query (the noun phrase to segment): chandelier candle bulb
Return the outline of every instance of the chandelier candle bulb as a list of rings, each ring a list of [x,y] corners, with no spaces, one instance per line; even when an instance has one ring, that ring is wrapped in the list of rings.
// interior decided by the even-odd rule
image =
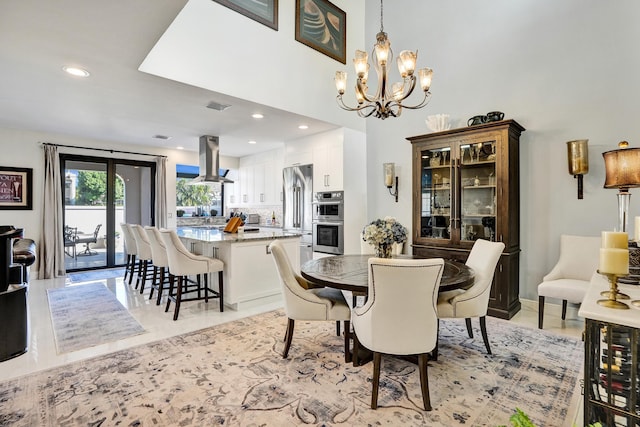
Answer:
[[[622,232],[602,231],[602,248],[612,248],[623,249],[628,250],[628,233]]]
[[[611,274],[620,276],[629,275],[629,253],[628,249],[610,248],[600,248],[599,274]]]

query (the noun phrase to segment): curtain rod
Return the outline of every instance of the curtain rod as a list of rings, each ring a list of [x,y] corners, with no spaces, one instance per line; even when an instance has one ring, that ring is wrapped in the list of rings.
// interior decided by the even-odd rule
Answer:
[[[51,146],[60,147],[73,148],[89,150],[101,151],[113,153],[131,154],[136,155],[152,156],[154,157],[167,158],[167,156],[163,155],[150,154],[146,153],[142,153],[126,151],[100,148],[86,147],[72,145],[58,144],[44,142],[43,145],[47,145]]]

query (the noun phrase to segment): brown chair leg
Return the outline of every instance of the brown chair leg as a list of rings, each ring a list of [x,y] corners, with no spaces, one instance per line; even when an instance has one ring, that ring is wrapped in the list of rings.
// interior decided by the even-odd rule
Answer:
[[[161,301],[162,294],[164,290],[164,284],[166,277],[166,268],[164,267],[160,267],[160,277],[158,287],[158,294],[156,302],[156,305],[160,305]]]
[[[543,296],[539,296],[539,306],[538,321],[538,325],[539,329],[543,329],[543,321],[544,307],[545,297]]]
[[[484,316],[480,317],[480,323],[481,331],[484,343],[488,354],[492,354],[489,343],[486,328],[486,316]]]
[[[336,330],[337,336],[340,336],[341,327],[340,325],[340,321],[336,321]]]
[[[465,318],[465,321],[467,330],[469,337],[469,338],[473,338],[473,333],[472,329],[471,320],[470,318]]]
[[[350,343],[350,321],[346,320],[344,322],[344,343],[345,349],[344,347],[345,355],[345,363],[347,363],[351,362],[351,355],[349,347]]]
[[[430,402],[427,367],[428,357],[427,352],[422,354],[418,355],[418,362],[420,374],[420,380],[424,407],[426,411],[431,411],[432,409]]]
[[[218,275],[218,279],[219,287],[218,291],[219,295],[219,306],[220,312],[224,312],[224,304],[223,297],[224,293],[223,282],[223,272],[219,270]]]
[[[133,276],[136,268],[136,255],[131,255],[131,263],[129,275],[128,284],[131,285],[132,283]]]
[[[567,302],[568,302],[567,300],[563,300],[562,305],[562,317],[561,315],[562,320],[565,320],[566,318]]]
[[[360,366],[359,355],[359,350],[360,344],[357,335],[354,329],[353,340],[353,341],[352,362],[354,367]]]
[[[150,301],[152,299],[155,288],[154,287],[156,284],[158,276],[158,272],[159,268],[155,266],[153,266],[153,273],[151,286],[150,290],[149,299]]]
[[[437,325],[437,329],[436,344],[434,349],[432,350],[431,355],[432,360],[437,361],[438,357],[438,353],[439,335],[439,325],[440,321],[438,318]]]
[[[377,409],[377,405],[379,384],[380,371],[381,359],[381,353],[377,352],[373,352],[373,365],[374,363],[373,371],[372,388],[372,392],[371,409]]]
[[[178,280],[178,283],[176,293],[175,306],[174,311],[173,320],[176,321],[178,317],[180,307],[183,288],[183,286],[186,286],[187,282],[187,277],[185,276],[180,276]]]
[[[293,333],[294,329],[294,323],[295,325],[294,319],[289,318],[287,327],[285,348],[284,348],[282,356],[285,360],[288,356],[288,354],[292,340]]]
[[[146,285],[146,281],[149,267],[149,262],[148,260],[144,260],[142,264],[143,264],[142,275],[141,285],[140,290],[140,294],[143,294]]]
[[[143,272],[142,274],[142,270],[144,262],[140,260],[138,262],[138,269],[136,281],[135,289],[138,289],[138,287],[140,284],[141,279]]]

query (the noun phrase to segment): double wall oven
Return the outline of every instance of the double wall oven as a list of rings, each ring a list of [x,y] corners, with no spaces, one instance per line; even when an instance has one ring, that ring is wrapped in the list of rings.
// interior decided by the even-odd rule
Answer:
[[[343,198],[344,194],[342,191],[333,191],[331,192],[319,192],[315,193],[313,203],[313,217],[312,221],[313,227],[313,251],[323,253],[339,255],[344,254],[344,202]]]

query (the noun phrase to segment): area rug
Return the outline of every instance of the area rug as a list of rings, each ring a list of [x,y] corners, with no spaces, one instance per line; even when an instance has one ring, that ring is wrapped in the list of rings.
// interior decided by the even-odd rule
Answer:
[[[144,328],[131,316],[126,308],[120,303],[112,292],[102,282],[60,288],[48,289],[47,292],[56,345],[58,354],[74,351],[101,344],[115,341],[145,332]]]
[[[106,269],[87,271],[80,272],[74,273],[69,273],[67,276],[67,281],[70,283],[80,283],[84,282],[101,280],[105,279],[116,278],[124,277],[125,268],[119,268],[115,269]]]
[[[331,426],[487,426],[510,425],[509,418],[517,407],[525,411],[537,426],[566,426],[565,419],[582,360],[582,344],[576,340],[513,325],[506,321],[489,318],[487,323],[494,356],[487,355],[481,338],[469,339],[463,322],[441,321],[440,359],[429,362],[429,380],[433,412],[423,412],[418,373],[413,363],[383,356],[378,410],[370,410],[372,363],[357,368],[344,362],[341,339],[335,335],[335,325],[330,322],[297,322],[288,360],[281,357],[286,319],[281,310],[240,320],[0,383],[0,425],[25,426],[114,426],[291,426],[298,425]]]

